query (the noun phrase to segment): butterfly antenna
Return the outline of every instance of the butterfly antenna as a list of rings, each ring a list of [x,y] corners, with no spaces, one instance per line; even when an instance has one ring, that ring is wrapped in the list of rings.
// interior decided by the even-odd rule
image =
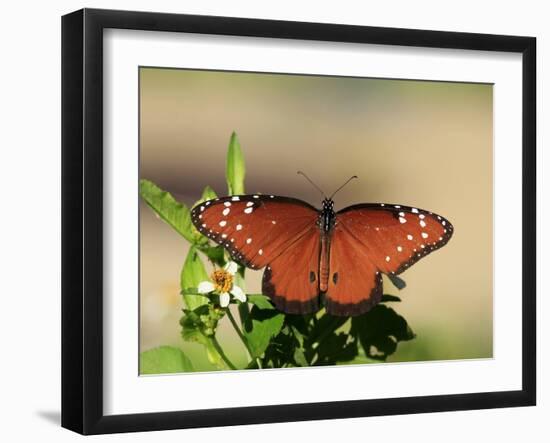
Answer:
[[[306,174],[301,171],[297,171],[297,174],[304,176],[323,196],[325,199],[326,197],[326,196],[324,192],[309,178]]]
[[[357,178],[359,177],[355,175],[351,177],[342,185],[330,196],[330,199],[332,199],[336,193],[340,191],[343,188],[352,180]]]

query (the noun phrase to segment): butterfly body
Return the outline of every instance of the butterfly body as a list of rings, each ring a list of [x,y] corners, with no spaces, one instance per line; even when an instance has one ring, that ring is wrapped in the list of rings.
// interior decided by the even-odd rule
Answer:
[[[320,236],[321,248],[319,264],[319,288],[320,292],[324,292],[328,289],[329,269],[330,245],[330,236],[336,222],[336,214],[334,211],[334,203],[332,199],[325,198],[322,203],[322,210],[319,211],[318,226],[320,230]]]
[[[319,213],[319,217],[318,224],[322,229],[323,233],[327,234],[331,231],[335,224],[336,220],[336,214],[334,211],[334,203],[332,199],[324,199],[322,203],[322,209]]]
[[[382,274],[399,274],[430,252],[445,245],[451,237],[454,228],[447,220],[431,212],[407,206],[379,203],[353,205],[335,213],[333,199],[324,198],[320,210],[298,199],[268,195],[253,194],[225,197],[208,201],[194,207],[192,211],[192,221],[200,232],[228,250],[234,260],[252,269],[265,269],[262,281],[262,291],[271,298],[277,308],[285,313],[304,314],[314,312],[320,308],[321,296],[328,313],[341,316],[358,315],[367,311],[380,301],[382,294]]]

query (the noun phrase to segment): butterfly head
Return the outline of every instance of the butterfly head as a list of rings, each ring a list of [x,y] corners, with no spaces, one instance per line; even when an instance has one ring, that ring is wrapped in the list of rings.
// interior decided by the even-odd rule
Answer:
[[[334,202],[332,199],[328,198],[324,198],[322,202],[322,205],[323,211],[333,211],[334,213]]]
[[[335,222],[335,217],[336,219],[334,208],[334,201],[330,198],[324,198],[322,202],[322,209],[320,212],[319,217],[318,224],[323,231],[327,232],[331,231],[334,226]]]

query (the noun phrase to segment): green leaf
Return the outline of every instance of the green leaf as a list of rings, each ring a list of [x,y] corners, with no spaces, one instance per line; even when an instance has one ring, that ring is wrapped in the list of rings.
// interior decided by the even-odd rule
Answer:
[[[245,175],[245,167],[244,158],[236,132],[233,132],[230,139],[227,155],[226,173],[226,177],[228,188],[228,195],[240,195],[245,193],[244,183]]]
[[[387,294],[383,294],[381,298],[380,302],[401,302],[401,299],[398,297],[393,295]]]
[[[384,361],[396,351],[399,342],[413,339],[415,335],[404,318],[396,313],[394,310],[384,305],[379,304],[370,311],[365,314],[353,318],[352,323],[351,334],[358,338],[367,357],[372,359]]]
[[[264,356],[261,360],[264,368],[270,367],[275,368],[305,366],[309,366],[307,359],[304,354],[303,350],[300,347],[299,342],[288,326],[284,326],[278,334],[273,338],[271,340],[269,345],[264,352]],[[290,316],[286,315],[285,320]]]
[[[207,237],[202,235],[195,227],[196,226],[192,225],[192,231],[193,243],[199,247],[199,249],[210,257],[209,254],[213,254],[216,247],[211,247]],[[211,200],[217,198],[217,194],[215,192],[211,187],[207,185],[203,191],[200,199],[193,204],[192,208],[194,208],[207,200]],[[212,260],[218,264],[218,253]]]
[[[305,367],[309,366],[304,353],[302,349],[300,348],[295,348],[294,354],[293,356],[295,361],[297,365],[304,367]]]
[[[348,321],[348,317],[342,317],[332,316],[328,314],[324,314],[317,322],[312,329],[308,337],[307,346],[313,345],[313,343],[322,341],[329,335],[334,332],[341,327]]]
[[[175,200],[171,194],[161,189],[151,181],[144,179],[140,179],[140,195],[154,212],[187,240],[192,243],[194,242],[193,229],[189,209],[183,204]]]
[[[211,261],[220,267],[224,266],[226,262],[224,258],[224,248],[221,246],[211,246],[207,243],[205,244],[200,244],[197,246],[199,250],[205,254],[208,258]]]
[[[202,305],[208,303],[208,298],[204,296],[192,294],[187,291],[191,288],[197,288],[200,282],[209,280],[208,275],[195,247],[193,245],[189,250],[180,275],[180,286],[186,307],[190,310],[193,310]]]
[[[238,305],[238,309],[240,321],[240,322],[243,327],[248,318],[250,312],[249,307],[247,303],[239,303]]]
[[[207,185],[204,189],[202,194],[201,199],[203,202],[208,200],[212,200],[218,197],[216,193],[211,187]]]
[[[192,227],[193,241],[197,248],[207,256],[210,261],[221,267],[225,264],[224,255],[224,250],[222,246],[211,246],[211,245],[207,237],[202,235],[193,225]],[[208,200],[211,200],[217,198],[217,194],[215,192],[210,186],[206,186],[203,191],[201,198],[193,206],[193,208],[202,203]]]
[[[345,332],[335,332],[342,329],[349,329],[345,326],[349,323],[349,317],[338,317],[323,313],[313,324],[307,335],[304,335],[304,347],[306,359],[311,362],[316,366],[325,365],[332,365],[341,362],[353,360],[358,353],[357,340]]]
[[[218,197],[216,193],[211,187],[207,185],[204,189],[202,193],[201,197],[193,206],[193,208],[198,205],[208,200],[212,200]]]
[[[161,374],[185,372],[193,371],[193,367],[191,362],[187,356],[179,348],[167,346],[163,346],[140,353],[140,374]]]
[[[340,334],[332,333],[326,336],[320,343],[316,351],[317,355],[317,359],[314,364],[317,366],[324,365],[333,365],[339,362],[347,362],[353,360],[358,354],[357,340],[350,336],[349,334],[341,332]]]
[[[270,343],[271,339],[279,333],[283,325],[284,319],[284,315],[275,310],[272,306],[267,309],[261,309],[254,305],[245,322],[243,332],[249,345],[253,358],[260,358]]]
[[[202,192],[201,199],[201,203],[206,201],[207,200],[213,200],[219,196],[216,193],[210,186],[206,185],[203,190]]]
[[[268,297],[262,294],[248,294],[247,297],[247,301],[252,304],[256,306],[260,309],[275,309],[273,305]]]

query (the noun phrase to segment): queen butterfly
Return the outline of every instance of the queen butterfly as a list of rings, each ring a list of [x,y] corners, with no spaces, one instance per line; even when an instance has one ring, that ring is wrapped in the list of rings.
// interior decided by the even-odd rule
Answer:
[[[286,313],[305,314],[317,311],[322,297],[327,313],[337,316],[355,316],[366,312],[379,302],[382,296],[382,274],[393,275],[400,274],[429,253],[444,246],[452,236],[453,227],[448,220],[429,211],[403,205],[383,203],[367,203],[350,206],[335,213],[332,198],[351,178],[328,198],[324,196],[321,210],[303,201],[294,198],[260,194],[227,196],[206,201],[194,207],[191,214],[193,223],[202,234],[224,247],[234,260],[252,269],[265,268],[262,281],[262,292],[269,296],[278,309]]]

